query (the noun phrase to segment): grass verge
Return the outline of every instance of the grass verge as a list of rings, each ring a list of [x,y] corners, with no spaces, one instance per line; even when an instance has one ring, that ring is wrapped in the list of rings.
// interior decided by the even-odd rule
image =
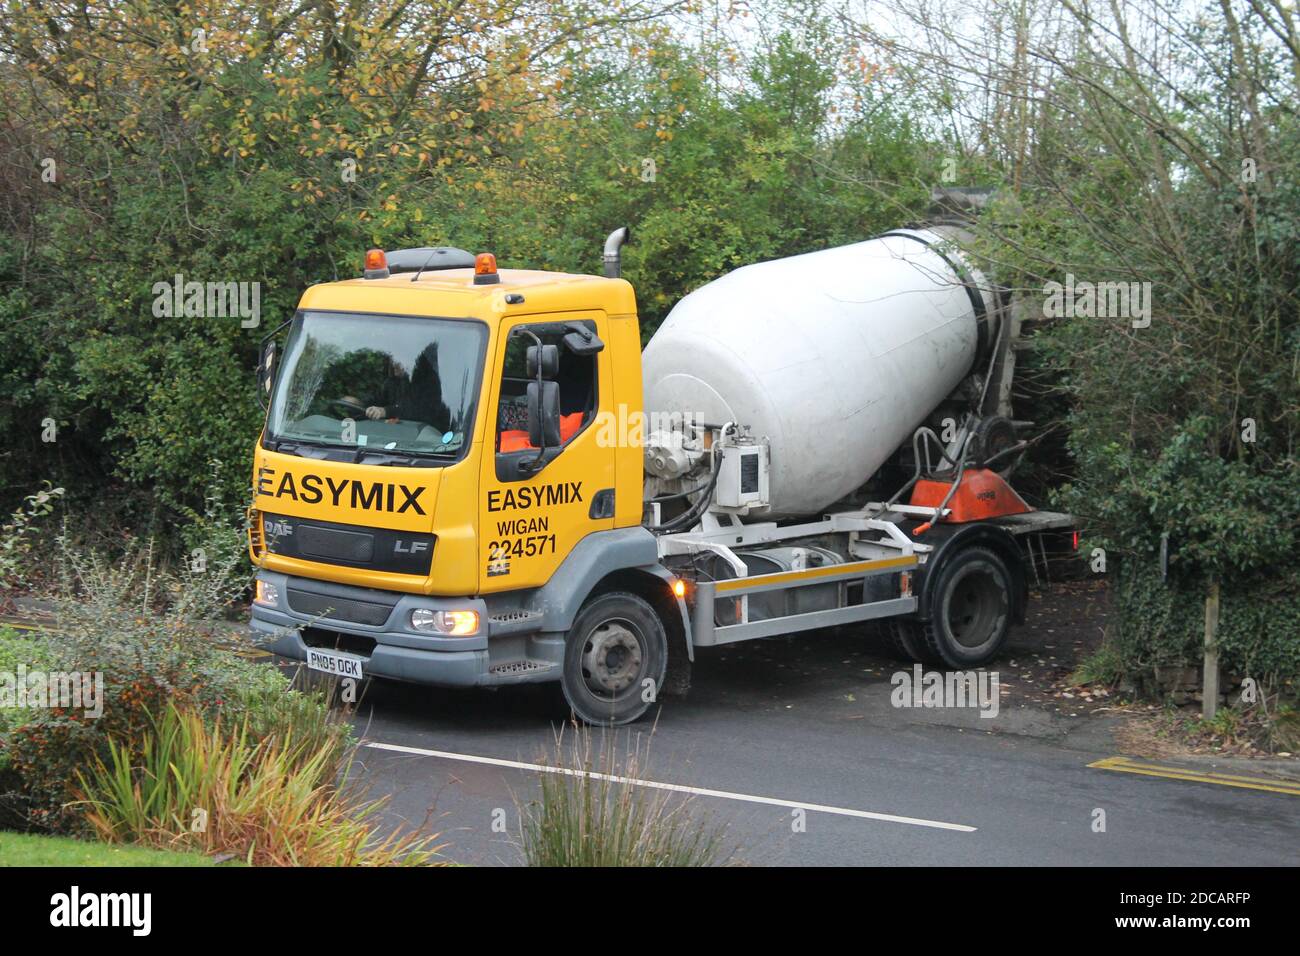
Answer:
[[[197,853],[189,853],[134,846],[120,846],[62,837],[0,831],[0,867],[204,867],[216,865],[212,859]]]

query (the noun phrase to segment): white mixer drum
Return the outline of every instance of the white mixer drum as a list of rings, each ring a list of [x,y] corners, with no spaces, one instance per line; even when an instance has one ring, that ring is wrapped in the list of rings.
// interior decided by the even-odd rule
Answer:
[[[929,230],[899,230],[865,242],[742,267],[690,293],[676,305],[643,352],[643,376],[647,412],[684,413],[713,425],[733,421],[770,440],[770,518],[814,515],[862,485],[963,380],[994,331],[995,294],[948,240]]]

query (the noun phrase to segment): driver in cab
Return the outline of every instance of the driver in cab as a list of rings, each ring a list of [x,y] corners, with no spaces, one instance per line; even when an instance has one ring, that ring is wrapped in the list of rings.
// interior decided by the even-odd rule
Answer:
[[[385,373],[375,387],[367,393],[369,401],[365,402],[353,395],[345,395],[341,401],[356,408],[364,408],[365,417],[372,421],[385,421],[393,425],[401,420],[414,421],[444,429],[449,427],[450,412],[441,397],[441,390],[437,366],[437,344],[431,344],[417,358],[412,373],[408,374],[403,366],[389,357],[385,364]]]

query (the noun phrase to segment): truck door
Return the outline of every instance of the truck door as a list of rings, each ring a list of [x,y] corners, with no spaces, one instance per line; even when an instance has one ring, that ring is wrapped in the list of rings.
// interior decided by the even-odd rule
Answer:
[[[492,368],[495,386],[488,412],[489,429],[484,441],[492,443],[483,456],[480,509],[480,593],[535,587],[545,584],[576,543],[592,531],[613,528],[615,447],[596,418],[612,404],[611,362],[607,349],[593,355],[578,355],[563,346],[566,324],[578,322],[607,342],[604,313],[577,313],[521,318],[501,329]],[[528,429],[526,352],[534,337],[559,349],[559,367],[553,378],[560,388],[560,445],[542,451],[530,442]]]

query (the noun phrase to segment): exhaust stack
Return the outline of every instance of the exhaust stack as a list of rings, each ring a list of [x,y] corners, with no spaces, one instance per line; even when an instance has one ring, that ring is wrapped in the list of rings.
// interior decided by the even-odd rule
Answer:
[[[632,239],[629,227],[624,226],[610,233],[605,242],[603,255],[604,275],[610,278],[621,278],[621,247]]]

